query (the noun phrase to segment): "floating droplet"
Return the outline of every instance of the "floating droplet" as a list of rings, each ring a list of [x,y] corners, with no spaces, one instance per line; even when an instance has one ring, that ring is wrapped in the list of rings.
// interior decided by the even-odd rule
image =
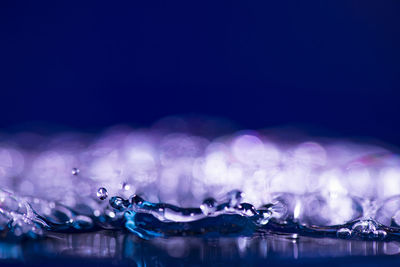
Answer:
[[[234,190],[228,193],[229,206],[231,207],[235,207],[239,205],[243,197],[243,193],[241,191],[237,190]]]
[[[106,189],[103,187],[102,187],[98,189],[97,192],[97,196],[100,200],[104,200],[108,197],[108,193]]]
[[[72,168],[72,172],[71,170],[72,175],[78,176],[77,175],[79,174],[80,170],[81,169],[76,168]]]
[[[216,200],[213,198],[208,198],[203,201],[203,202],[200,206],[200,208],[203,214],[205,215],[209,215],[216,211]]]
[[[340,228],[336,233],[337,237],[341,238],[346,239],[351,237],[352,231],[350,229],[346,228]]]

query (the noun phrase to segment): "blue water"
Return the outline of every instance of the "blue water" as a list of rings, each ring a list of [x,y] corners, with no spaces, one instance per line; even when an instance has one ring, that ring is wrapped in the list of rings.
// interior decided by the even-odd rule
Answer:
[[[61,204],[38,199],[19,198],[6,191],[2,191],[2,206],[1,213],[3,221],[7,221],[2,230],[10,238],[20,238],[24,237],[37,238],[43,237],[53,232],[68,233],[74,233],[96,231],[103,229],[119,231],[124,230],[146,240],[159,237],[178,237],[186,236],[211,238],[226,237],[249,237],[259,234],[289,234],[297,236],[328,237],[345,239],[378,240],[398,240],[400,233],[399,228],[392,219],[391,225],[383,225],[374,219],[363,217],[362,210],[357,218],[344,224],[327,226],[307,224],[309,217],[296,218],[286,202],[295,196],[285,194],[277,197],[275,202],[256,209],[252,204],[241,202],[242,194],[238,189],[228,193],[226,197],[227,202],[219,202],[211,198],[206,199],[200,207],[184,208],[165,203],[152,203],[135,194],[126,199],[119,196],[105,198],[104,194],[99,196],[99,202],[106,202],[105,209],[98,215],[88,206],[81,205],[79,211]],[[99,190],[105,193],[106,189]]]

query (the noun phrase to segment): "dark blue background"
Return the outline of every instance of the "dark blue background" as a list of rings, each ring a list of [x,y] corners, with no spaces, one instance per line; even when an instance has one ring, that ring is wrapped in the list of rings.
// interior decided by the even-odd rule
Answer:
[[[127,123],[145,126],[166,115],[193,113],[227,117],[247,128],[268,127],[285,124],[302,124],[332,130],[339,134],[353,136],[371,136],[400,145],[399,105],[400,65],[400,1],[359,1],[120,1],[71,3],[56,1],[43,2],[1,1],[0,22],[0,126],[7,128],[23,123],[34,121],[65,125],[83,130],[98,129],[117,123]]]

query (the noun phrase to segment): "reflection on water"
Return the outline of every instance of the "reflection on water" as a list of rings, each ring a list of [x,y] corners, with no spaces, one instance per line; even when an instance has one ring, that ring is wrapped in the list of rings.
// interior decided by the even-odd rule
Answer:
[[[400,243],[396,241],[389,242],[377,241],[345,240],[326,238],[315,238],[299,236],[295,234],[285,235],[264,235],[260,234],[253,237],[225,238],[208,239],[204,238],[188,237],[158,238],[150,240],[143,240],[133,235],[118,231],[100,231],[102,232],[75,234],[56,234],[41,240],[26,240],[25,242],[11,243],[2,242],[0,246],[0,259],[5,260],[11,260],[34,263],[57,257],[58,260],[65,259],[105,260],[117,264],[136,264],[140,266],[163,266],[172,264],[176,261],[194,264],[214,264],[220,262],[227,262],[244,261],[249,262],[253,260],[269,262],[278,259],[282,261],[303,260],[317,258],[323,258],[355,256],[367,256],[400,255]]]

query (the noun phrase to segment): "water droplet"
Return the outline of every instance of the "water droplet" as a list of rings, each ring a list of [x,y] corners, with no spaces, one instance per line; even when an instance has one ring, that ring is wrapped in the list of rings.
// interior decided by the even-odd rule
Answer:
[[[266,225],[269,221],[272,215],[272,212],[269,210],[265,209],[261,209],[257,211],[259,215],[259,219],[258,217],[257,222],[258,223],[262,225]]]
[[[139,196],[135,194],[136,195],[131,196],[130,199],[131,204],[137,205],[141,205],[144,201],[144,199]]]
[[[97,196],[100,200],[104,200],[108,197],[108,193],[106,189],[103,187],[102,187],[98,189],[97,192]]]
[[[124,209],[129,205],[129,201],[123,199],[123,198],[116,196],[112,197],[111,198],[109,201],[110,205],[115,209],[120,210],[120,211]]]
[[[346,239],[351,237],[352,231],[350,229],[346,228],[340,228],[336,233],[337,237],[341,238]]]
[[[78,176],[77,175],[79,174],[80,170],[81,169],[76,168],[72,168],[72,172],[71,170],[72,175]]]
[[[371,235],[371,237],[373,237],[375,239],[380,240],[384,240],[386,237],[387,236],[387,232],[383,230],[378,230],[374,231]]]
[[[237,190],[234,190],[230,192],[229,191],[228,196],[229,206],[231,207],[235,207],[239,205],[243,197],[243,193],[241,191]]]
[[[361,220],[353,225],[351,230],[357,234],[364,236],[372,234],[376,231],[376,224],[374,221],[370,220]]]
[[[216,211],[216,200],[213,198],[208,198],[203,201],[203,202],[200,206],[200,208],[204,215],[209,215]]]
[[[243,203],[238,206],[238,209],[242,215],[249,216],[253,216],[257,214],[257,212],[253,205],[252,205],[248,203]]]

